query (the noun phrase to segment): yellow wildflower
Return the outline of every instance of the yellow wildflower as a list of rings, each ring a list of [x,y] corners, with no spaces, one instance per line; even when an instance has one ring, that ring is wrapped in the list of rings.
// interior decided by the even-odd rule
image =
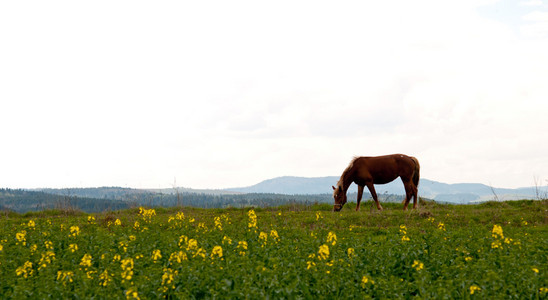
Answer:
[[[492,231],[492,235],[495,239],[496,238],[504,239],[503,230],[501,226],[495,224]]]
[[[480,291],[482,289],[476,285],[472,285],[471,287],[470,285],[469,291],[470,289],[470,294],[473,295],[476,291]]]
[[[188,260],[187,254],[182,251],[177,251],[179,252],[175,252],[170,255],[169,262],[173,263],[175,262],[180,263],[183,261]]]
[[[121,220],[117,218],[114,223],[114,225],[119,226],[121,226],[122,225]]]
[[[443,222],[439,222],[438,225],[438,229],[444,231],[446,231],[445,224]]]
[[[347,250],[347,254],[349,258],[353,258],[355,256],[355,252],[354,248],[348,248]]]
[[[410,241],[410,238],[405,235],[403,237],[402,235],[402,239],[401,237],[402,242]]]
[[[214,246],[212,250],[211,257],[212,258],[219,257],[217,258],[222,258],[223,256],[223,251],[221,246]]]
[[[126,258],[121,261],[121,265],[122,271],[121,276],[123,280],[131,280],[133,275],[133,271],[134,263],[132,258]]]
[[[534,268],[533,266],[532,271],[538,274],[539,273],[539,269],[535,267]]]
[[[45,240],[44,245],[47,250],[52,250],[53,248],[53,243],[50,241],[46,241]]]
[[[546,287],[541,287],[539,290],[539,291],[541,294],[548,293],[548,288]]]
[[[52,260],[55,260],[55,253],[51,251],[46,251],[46,252],[41,254],[41,258],[38,264],[38,270],[40,270],[47,267],[47,264],[51,264]]]
[[[99,285],[105,287],[109,284],[108,283],[112,282],[112,273],[110,276],[107,270],[104,270],[99,276]]]
[[[337,237],[335,233],[331,232],[329,232],[327,238],[327,243],[331,243],[334,246],[335,245],[337,241]]]
[[[329,249],[330,248],[326,245],[324,244],[319,247],[318,255],[318,259],[321,260],[327,260],[330,254]]]
[[[466,258],[465,256],[465,261],[469,262],[470,261],[472,260],[472,257],[467,256]]]
[[[27,278],[33,274],[32,265],[33,264],[29,261],[26,261],[23,266],[17,268],[16,271],[16,275],[18,276],[22,276],[25,278]]]
[[[248,226],[249,229],[256,229],[257,227],[257,217],[253,209],[249,211],[248,214],[249,221]]]
[[[62,281],[65,286],[68,280],[69,283],[72,283],[74,274],[72,271],[58,271],[57,276],[57,281]]]
[[[422,262],[415,260],[414,261],[412,265],[412,268],[414,268],[418,271],[424,269],[424,264]]]
[[[95,224],[96,219],[94,218],[96,217],[89,215],[91,216],[88,216],[87,220],[89,224]]]
[[[268,236],[265,232],[260,232],[259,236],[259,240],[262,241],[262,245],[260,246],[264,247],[267,243],[267,240]]]
[[[192,239],[188,240],[187,250],[194,250],[198,249],[198,244],[196,240],[195,239]]]
[[[91,267],[91,262],[92,256],[89,254],[85,254],[82,258],[80,264],[78,265],[85,267]]]
[[[222,244],[224,245],[225,244],[230,244],[228,245],[232,244],[232,240],[228,237],[226,236],[224,236],[222,240]]]
[[[28,228],[30,229],[34,229],[35,227],[35,221],[33,220],[29,220],[28,224],[27,225]]]
[[[128,300],[132,300],[132,299],[136,300],[140,300],[139,295],[138,297],[138,292],[132,288],[125,292],[126,298]]]
[[[18,242],[17,244],[21,243],[24,247],[26,244],[26,233],[28,233],[24,230],[20,231],[22,232],[17,232],[16,235],[16,239]]]
[[[201,257],[204,259],[206,258],[206,251],[202,248],[198,248],[193,256],[194,257],[200,256]]]
[[[237,248],[239,251],[239,255],[244,256],[246,253],[247,248],[248,250],[248,243],[245,241],[239,241],[238,244]]]
[[[152,258],[154,262],[157,262],[158,259],[162,258],[161,251],[162,250],[156,249],[158,250],[154,250],[152,254]]]
[[[78,226],[71,226],[70,229],[70,236],[75,237],[80,233],[80,230]]]
[[[323,218],[320,212],[316,212],[316,219],[317,221],[322,218]]]
[[[362,288],[365,288],[366,284],[371,283],[369,284],[373,284],[375,283],[374,280],[373,280],[367,276],[363,276],[361,282]]]
[[[214,218],[214,223],[216,228],[220,231],[222,231],[223,230],[222,225],[221,218],[218,216]]]
[[[270,235],[275,241],[276,242],[278,242],[279,238],[278,232],[275,230],[271,230]]]
[[[164,273],[162,276],[162,286],[163,286],[167,289],[164,289],[164,292],[167,292],[168,285],[169,286],[171,287],[168,287],[174,289],[175,287],[176,286],[172,285],[175,276],[178,275],[178,271],[176,269],[175,271],[170,268],[165,268],[163,269]]]
[[[69,244],[69,250],[73,253],[78,250],[78,245],[76,244]]]

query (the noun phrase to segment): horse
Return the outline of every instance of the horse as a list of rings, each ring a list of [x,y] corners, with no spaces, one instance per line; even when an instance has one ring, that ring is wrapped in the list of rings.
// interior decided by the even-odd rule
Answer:
[[[418,160],[414,157],[401,154],[393,154],[384,156],[370,157],[355,157],[341,175],[336,187],[332,186],[333,190],[334,204],[333,211],[340,211],[347,200],[346,194],[349,187],[353,182],[358,185],[358,190],[356,211],[359,210],[364,187],[367,186],[376,204],[378,211],[383,209],[379,202],[374,186],[374,184],[386,184],[400,177],[404,185],[406,195],[402,203],[404,204],[404,210],[406,210],[411,199],[413,196],[413,209],[417,208],[418,196],[418,187],[420,175],[420,166]]]

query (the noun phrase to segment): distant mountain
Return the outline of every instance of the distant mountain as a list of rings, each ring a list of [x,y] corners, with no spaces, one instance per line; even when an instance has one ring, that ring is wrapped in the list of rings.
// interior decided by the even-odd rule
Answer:
[[[494,188],[483,184],[471,183],[448,184],[421,178],[419,186],[419,196],[444,202],[463,203],[492,200],[496,199],[501,200],[532,199],[537,198],[535,187],[529,187],[516,189]],[[264,193],[305,195],[320,194],[331,194],[333,189],[330,187],[338,182],[339,177],[335,176],[310,178],[300,177],[285,176],[266,180],[254,185],[247,187],[225,189],[227,191],[245,193]],[[384,185],[375,185],[377,194],[387,194],[404,195],[405,191],[401,179],[397,179],[392,182]],[[354,183],[349,190],[350,193],[355,193],[357,188]],[[545,187],[541,192],[544,195],[548,194]]]

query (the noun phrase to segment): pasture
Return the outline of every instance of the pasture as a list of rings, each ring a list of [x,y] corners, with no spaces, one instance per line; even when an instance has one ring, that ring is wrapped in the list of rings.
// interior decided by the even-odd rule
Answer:
[[[0,299],[38,298],[69,299],[83,298],[106,299],[197,299],[210,298],[251,299],[274,298],[303,299],[332,298],[448,298],[471,299],[499,298],[548,299],[548,201],[519,201],[460,206],[421,202],[419,209],[403,212],[401,204],[383,203],[385,211],[377,211],[371,202],[362,203],[360,212],[354,211],[355,203],[349,203],[338,213],[331,212],[332,205],[295,205],[272,208],[221,209],[173,208],[141,208],[97,214],[70,213],[61,211],[50,211],[21,215],[5,212],[0,217]]]

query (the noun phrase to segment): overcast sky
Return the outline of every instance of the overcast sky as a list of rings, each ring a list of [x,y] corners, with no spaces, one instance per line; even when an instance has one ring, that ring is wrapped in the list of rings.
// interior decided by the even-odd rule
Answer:
[[[478,182],[498,187],[517,187],[548,183],[548,1],[293,1],[69,1],[1,1],[0,11],[0,186],[13,188],[113,186],[151,188],[178,186],[197,188],[220,188],[246,186],[274,177],[287,175],[313,177],[339,176],[353,157],[401,153],[415,156],[421,161],[421,177],[448,183]]]

